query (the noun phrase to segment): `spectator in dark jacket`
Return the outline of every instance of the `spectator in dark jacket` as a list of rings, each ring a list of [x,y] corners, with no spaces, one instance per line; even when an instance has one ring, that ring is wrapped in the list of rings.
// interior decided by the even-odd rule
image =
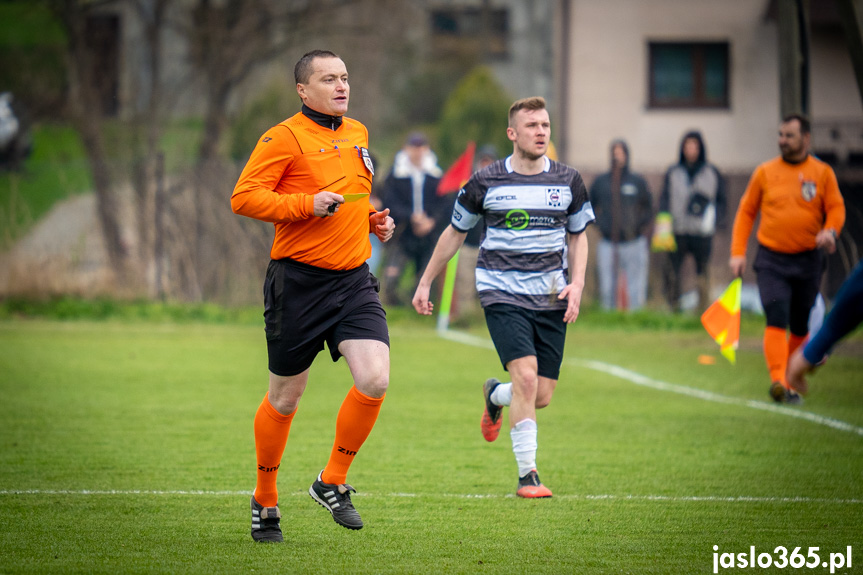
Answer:
[[[601,237],[597,251],[597,271],[601,303],[604,309],[620,308],[634,310],[641,308],[646,301],[647,295],[649,250],[648,237],[653,218],[652,198],[645,180],[642,176],[629,170],[629,152],[627,144],[622,140],[614,140],[611,145],[611,170],[597,177],[590,190],[590,200],[594,210]]]
[[[384,273],[384,299],[386,303],[395,304],[402,303],[398,291],[399,280],[408,262],[413,263],[414,277],[411,294],[415,288],[421,273],[426,267],[438,237],[448,223],[452,204],[452,198],[438,196],[437,188],[442,172],[424,134],[416,132],[409,136],[403,148],[395,156],[393,166],[383,185],[382,198],[384,205],[388,206],[396,225],[396,240],[390,243]]]

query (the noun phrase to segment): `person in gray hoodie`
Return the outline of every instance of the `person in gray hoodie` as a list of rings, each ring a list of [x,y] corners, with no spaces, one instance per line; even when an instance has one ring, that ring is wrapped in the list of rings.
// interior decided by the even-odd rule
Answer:
[[[649,244],[648,237],[653,218],[652,197],[644,177],[629,170],[629,150],[625,141],[618,139],[611,142],[611,170],[597,177],[590,189],[590,200],[594,210],[601,237],[597,250],[597,271],[601,304],[604,309],[613,309],[617,307],[630,310],[640,309],[646,303],[648,280]]]
[[[678,163],[668,169],[663,190],[660,196],[660,212],[669,212],[672,217],[672,229],[675,237],[676,251],[670,253],[671,268],[667,279],[666,294],[673,311],[680,311],[681,282],[680,270],[687,255],[692,255],[695,264],[697,293],[699,297],[698,310],[703,311],[709,305],[710,293],[709,266],[713,237],[718,227],[724,224],[727,204],[724,181],[717,168],[708,162],[704,143],[701,133],[693,130],[685,134],[681,141]]]

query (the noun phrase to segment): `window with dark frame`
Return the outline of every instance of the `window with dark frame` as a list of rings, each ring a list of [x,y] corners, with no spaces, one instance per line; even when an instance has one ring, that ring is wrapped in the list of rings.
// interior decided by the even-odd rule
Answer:
[[[650,108],[729,108],[729,42],[649,42],[649,91],[648,104]]]
[[[504,57],[508,55],[509,15],[507,9],[485,9],[472,7],[437,8],[430,12],[432,37],[436,50],[444,53],[469,46],[471,50],[483,49],[490,57]]]

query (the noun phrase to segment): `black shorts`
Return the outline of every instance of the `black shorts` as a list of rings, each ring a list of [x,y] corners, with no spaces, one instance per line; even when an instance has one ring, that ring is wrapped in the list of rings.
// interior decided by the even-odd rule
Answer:
[[[269,370],[276,375],[287,376],[297,375],[309,368],[326,341],[333,361],[337,361],[341,355],[337,348],[340,342],[353,339],[377,340],[389,344],[386,316],[378,296],[379,283],[366,264],[352,270],[338,271],[319,268],[288,259],[270,261],[264,285],[265,327],[268,348]]]
[[[807,335],[810,310],[814,304],[819,290],[823,268],[823,260],[820,249],[794,254],[779,253],[760,245],[753,266],[757,276],[757,282],[767,325],[772,327],[787,328],[795,335],[802,336]]]
[[[565,310],[548,310],[538,311],[507,304],[493,304],[484,308],[488,329],[504,369],[510,361],[523,357],[536,356],[539,376],[557,380],[559,376],[563,355],[567,325],[564,321]]]

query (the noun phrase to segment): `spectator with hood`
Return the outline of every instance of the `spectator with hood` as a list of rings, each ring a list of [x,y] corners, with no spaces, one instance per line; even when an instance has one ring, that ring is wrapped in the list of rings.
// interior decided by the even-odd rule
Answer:
[[[670,252],[671,268],[667,279],[666,294],[673,311],[680,311],[681,283],[680,270],[687,255],[692,255],[695,265],[697,290],[699,298],[698,310],[703,310],[709,305],[710,295],[709,264],[713,238],[718,226],[723,226],[726,210],[726,193],[723,179],[717,168],[707,161],[706,150],[700,131],[690,131],[683,136],[680,147],[678,163],[670,167],[666,173],[664,186],[660,199],[659,212],[666,212],[671,215],[676,251]]]
[[[644,177],[629,170],[629,150],[625,140],[618,139],[611,142],[611,170],[597,177],[590,190],[590,200],[593,207],[601,236],[597,249],[597,271],[601,303],[604,310],[617,308],[635,310],[642,308],[647,298],[649,248],[648,234],[653,220],[652,198]]]

